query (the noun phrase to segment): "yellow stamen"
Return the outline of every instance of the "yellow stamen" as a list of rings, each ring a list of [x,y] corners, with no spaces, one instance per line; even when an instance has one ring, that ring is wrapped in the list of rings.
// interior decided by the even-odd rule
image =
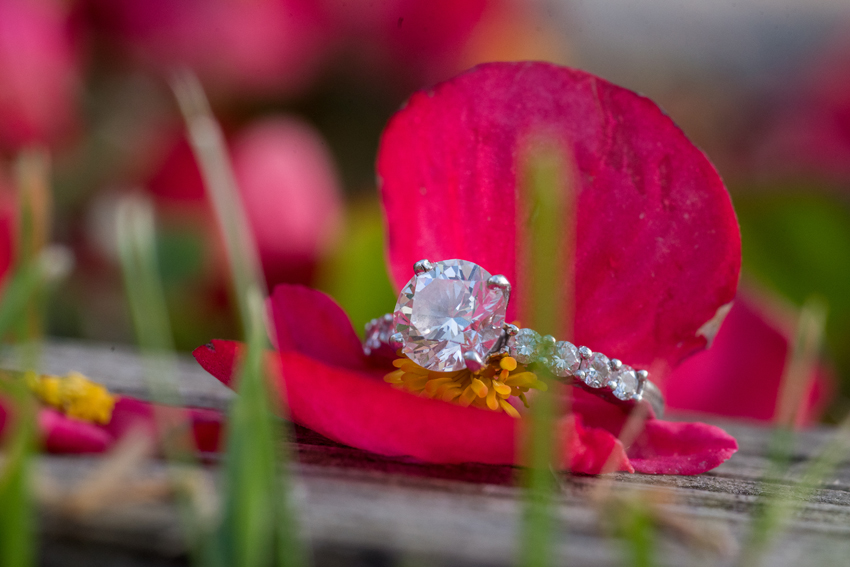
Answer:
[[[545,389],[545,385],[537,377],[534,373],[528,371],[511,357],[505,356],[474,373],[466,369],[449,373],[429,371],[417,365],[405,357],[393,361],[394,370],[385,375],[384,380],[396,387],[424,397],[445,401],[467,407],[471,406],[485,410],[503,412],[513,417],[520,417],[519,411],[508,401],[512,397],[518,397],[527,408],[528,404],[525,394],[530,388]]]
[[[27,383],[32,392],[44,403],[61,411],[70,417],[89,422],[101,424],[106,424],[110,422],[115,402],[115,397],[111,395],[106,388],[88,379],[80,373],[73,372],[64,377],[40,375],[30,372],[27,375]]]
[[[511,387],[506,385],[498,380],[492,380],[493,387],[496,392],[502,396],[506,398],[510,396],[512,392]]]
[[[508,386],[531,387],[538,380],[535,374],[531,372],[522,372],[512,375],[504,381]]]
[[[403,379],[404,371],[400,369],[389,373],[385,375],[384,380],[390,383],[399,384],[403,383]]]
[[[488,394],[488,388],[483,381],[477,378],[473,378],[471,381],[471,386],[473,390],[478,397],[483,398]]]
[[[497,397],[497,393],[495,389],[491,389],[488,393],[486,399],[486,403],[488,408],[495,411],[499,409],[499,404],[496,398]]]
[[[468,407],[477,396],[471,385],[466,387],[458,400],[459,404],[464,407]]]
[[[520,414],[510,403],[505,400],[499,400],[499,404],[501,409],[506,413],[512,417],[516,418],[520,418]]]

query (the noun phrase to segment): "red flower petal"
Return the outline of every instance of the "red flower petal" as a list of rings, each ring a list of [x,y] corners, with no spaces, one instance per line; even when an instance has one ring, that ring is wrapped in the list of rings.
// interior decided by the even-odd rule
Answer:
[[[191,424],[195,446],[201,451],[210,452],[218,450],[221,434],[223,416],[218,412],[212,410],[166,406],[157,406],[149,402],[129,397],[119,397],[116,401],[111,420],[108,424],[101,427],[117,440],[134,430],[139,430],[152,436],[157,434],[155,410],[158,407],[165,411],[181,412],[177,419],[188,419]]]
[[[102,427],[86,422],[70,418],[60,412],[50,408],[43,408],[38,413],[38,422],[42,443],[45,450],[51,453],[69,454],[90,453],[99,453],[108,449],[114,441],[114,437]]]
[[[598,473],[603,471],[608,472],[618,471],[635,472],[623,445],[614,435],[604,429],[584,426],[578,414],[573,414],[563,419],[564,427],[572,426],[574,435],[567,433],[565,437],[567,441],[565,454],[569,459],[567,467],[570,471],[579,473],[591,471]]]
[[[293,421],[336,441],[379,454],[394,456],[410,456],[432,463],[479,462],[489,464],[513,464],[517,463],[516,442],[518,421],[505,415],[423,398],[393,388],[362,373],[327,365],[296,352],[285,352],[269,357],[272,369],[285,388],[287,405]],[[613,451],[623,451],[618,441],[604,431],[587,429],[567,421],[562,424],[571,471],[592,474],[598,473]],[[222,345],[226,341],[214,341],[215,352],[203,345],[193,353],[202,366],[226,384],[230,383],[238,354],[238,347]],[[631,470],[626,460],[615,453],[614,461],[621,470]]]
[[[273,341],[280,352],[297,352],[328,364],[350,368],[364,368],[366,363],[361,344],[347,315],[335,301],[324,293],[302,286],[284,284],[276,287],[266,304],[276,332]]]
[[[688,359],[671,374],[663,384],[668,408],[769,421],[773,419],[777,407],[782,377],[788,353],[789,335],[766,318],[764,314],[744,297],[739,296],[719,331],[711,348]],[[823,410],[833,384],[827,369],[818,369],[808,386],[806,397],[801,400],[800,423],[812,423]]]
[[[506,275],[520,293],[525,282],[518,247],[526,219],[518,217],[517,161],[524,149],[521,142],[538,130],[558,135],[571,152],[564,160],[574,165],[578,187],[574,339],[637,366],[672,365],[706,344],[707,324],[734,295],[740,266],[740,236],[730,200],[719,176],[705,157],[653,102],[584,72],[544,63],[496,63],[483,65],[425,92],[416,93],[390,122],[381,141],[378,168],[388,227],[389,258],[394,282],[400,288],[412,275],[412,263],[422,258],[438,259],[461,258],[479,263],[489,271]],[[513,305],[507,318],[523,317]]]

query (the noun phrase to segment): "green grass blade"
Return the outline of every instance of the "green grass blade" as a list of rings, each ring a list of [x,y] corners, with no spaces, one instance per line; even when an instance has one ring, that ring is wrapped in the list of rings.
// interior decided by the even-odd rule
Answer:
[[[765,475],[765,482],[776,482],[786,476],[790,466],[795,442],[794,426],[806,385],[816,369],[826,322],[826,308],[821,300],[810,298],[804,303],[783,376],[777,407],[777,428],[771,437],[768,452],[770,464]],[[843,459],[849,448],[847,438],[850,421],[849,417],[835,434],[832,440],[810,464],[799,483],[795,485],[788,496],[777,493],[763,493],[757,502],[757,510],[739,561],[741,566],[755,566],[760,564],[764,552],[793,514],[812,494]]]
[[[212,115],[197,78],[185,73],[174,80],[174,89],[186,121],[189,137],[225,240],[242,325],[247,338],[247,351],[239,376],[238,396],[230,409],[225,474],[224,514],[219,541],[228,564],[248,567],[272,565],[294,566],[302,564],[305,556],[297,535],[297,526],[289,503],[288,456],[284,450],[286,436],[269,400],[278,399],[279,393],[272,390],[264,373],[263,356],[269,345],[265,336],[262,299],[266,294],[260,264],[241,203],[222,132]]]
[[[152,203],[139,196],[127,198],[119,204],[117,215],[117,241],[127,297],[137,338],[145,363],[145,376],[152,399],[157,403],[177,406],[181,404],[177,381],[172,335],[157,258],[155,220]],[[184,481],[192,465],[197,465],[191,440],[187,439],[190,428],[188,416],[171,409],[165,413],[158,408],[154,413],[164,452],[170,463],[169,473],[178,491],[178,508],[192,558],[195,564],[205,564],[205,557],[221,557],[214,545],[213,528],[206,517],[199,512],[201,505],[195,500],[202,495],[186,489],[187,485]]]
[[[161,278],[158,270],[154,213],[152,203],[141,197],[128,197],[119,205],[117,213],[117,240],[126,292],[138,343],[144,355],[147,368],[146,377],[154,400],[160,403],[178,405],[180,401],[174,368],[174,346]]]
[[[32,458],[36,444],[36,409],[35,402],[28,390],[22,374],[3,377],[8,381],[4,386],[4,397],[14,410],[14,416],[9,415],[8,437],[4,447],[4,460],[0,474],[0,565],[11,567],[29,567],[35,563],[35,513],[32,498]]]
[[[44,302],[49,284],[67,271],[69,264],[68,256],[55,249],[45,249],[49,224],[49,194],[47,154],[39,150],[23,153],[16,163],[16,181],[19,205],[19,232],[17,240],[16,267],[5,287],[0,307],[0,336],[7,338],[13,331],[18,342],[25,341],[26,349],[22,351],[24,368],[36,370],[38,365],[39,342],[42,338]],[[5,459],[0,470],[0,565],[11,567],[27,567],[34,565],[36,557],[36,520],[32,492],[32,459],[37,443],[37,405],[27,386],[24,373],[5,373],[0,379],[3,383],[4,403],[9,409],[3,451]]]
[[[530,207],[526,232],[528,240],[517,244],[526,247],[531,275],[525,294],[520,297],[525,312],[532,315],[526,325],[544,334],[558,334],[563,339],[571,334],[571,329],[564,329],[572,319],[568,313],[571,303],[571,282],[564,275],[571,264],[572,240],[569,235],[571,223],[565,220],[565,211],[572,209],[567,200],[566,167],[557,146],[544,141],[530,146],[525,172],[523,199]],[[553,551],[554,533],[553,502],[558,490],[556,475],[561,463],[553,441],[559,410],[553,390],[553,378],[542,367],[535,370],[550,386],[546,392],[540,392],[535,396],[528,417],[527,435],[524,441],[524,455],[526,466],[523,481],[525,488],[525,505],[520,536],[520,564],[527,567],[543,567],[554,563]]]

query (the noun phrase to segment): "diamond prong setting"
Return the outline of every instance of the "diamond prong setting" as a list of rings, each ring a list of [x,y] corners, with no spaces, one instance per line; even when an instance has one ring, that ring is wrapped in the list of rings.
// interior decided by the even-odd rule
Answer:
[[[413,269],[415,275],[420,275],[429,271],[433,269],[434,264],[427,259],[423,259],[418,261],[414,265]]]

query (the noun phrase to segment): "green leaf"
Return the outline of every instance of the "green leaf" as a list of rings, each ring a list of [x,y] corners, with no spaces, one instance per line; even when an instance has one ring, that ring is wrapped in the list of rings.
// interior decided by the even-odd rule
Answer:
[[[397,295],[393,289],[386,271],[383,228],[381,213],[377,200],[362,201],[349,208],[345,232],[336,250],[324,260],[319,270],[317,287],[332,296],[342,307],[350,317],[355,329],[362,331],[368,321],[391,311],[396,303]]]

